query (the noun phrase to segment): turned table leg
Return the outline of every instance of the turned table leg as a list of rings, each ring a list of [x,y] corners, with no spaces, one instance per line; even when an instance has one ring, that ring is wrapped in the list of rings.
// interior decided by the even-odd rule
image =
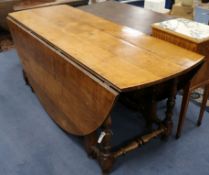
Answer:
[[[167,129],[167,130],[163,136],[163,138],[166,138],[171,134],[173,125],[172,117],[173,113],[173,109],[175,105],[175,102],[177,90],[177,79],[174,79],[172,84],[170,92],[168,98],[167,102],[166,117],[164,122]]]
[[[93,158],[97,159],[102,169],[103,173],[109,173],[112,169],[115,158],[113,153],[112,152],[111,140],[112,138],[111,121],[111,117],[109,116],[104,122],[102,126],[101,127],[101,132],[99,137],[98,138],[97,131],[92,132],[91,134],[85,136],[84,138],[86,151],[87,151],[88,155],[92,157]]]
[[[110,128],[111,128],[111,117],[108,117],[105,122],[104,122],[102,127],[105,134],[105,135],[100,144],[100,151],[101,151],[99,155],[99,162],[103,172],[105,173],[109,173],[112,169],[114,161],[114,158],[112,154],[111,153],[111,144],[112,132]]]
[[[90,134],[84,137],[84,142],[86,151],[88,155],[89,156],[93,158],[96,158],[96,156],[94,152],[94,149],[97,145],[97,132],[95,131]]]
[[[209,95],[209,84],[207,84],[204,89],[204,93],[202,102],[199,116],[197,124],[197,126],[200,126],[202,121],[205,109]]]
[[[183,98],[181,106],[181,109],[179,117],[178,126],[176,134],[176,138],[178,139],[181,135],[182,128],[184,123],[185,118],[188,106],[191,93],[190,90],[190,81],[185,87],[183,93]]]

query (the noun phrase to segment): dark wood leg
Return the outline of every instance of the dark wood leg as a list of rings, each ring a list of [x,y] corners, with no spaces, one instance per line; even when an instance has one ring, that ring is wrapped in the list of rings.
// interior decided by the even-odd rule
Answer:
[[[27,76],[24,70],[22,70],[24,80],[26,84],[26,85],[30,86],[29,83]]]
[[[114,161],[114,158],[112,154],[111,153],[111,142],[112,132],[110,128],[111,126],[111,117],[107,117],[109,118],[103,123],[103,131],[105,134],[105,135],[101,143],[100,144],[100,152],[101,150],[99,157],[99,162],[102,169],[103,173],[109,173],[112,169]]]
[[[90,156],[98,160],[99,163],[102,169],[103,173],[109,173],[112,169],[115,158],[113,153],[110,151],[112,151],[111,140],[112,136],[111,125],[111,117],[108,117],[104,122],[101,128],[101,133],[99,137],[98,138],[97,131],[96,131],[84,137],[85,143],[85,147],[88,154]]]
[[[97,145],[97,133],[95,130],[94,132],[84,137],[85,147],[86,151],[88,155],[89,156],[93,158],[96,158],[96,156],[94,152],[94,149]]]
[[[163,123],[158,117],[157,119],[156,110],[157,99],[156,96],[156,91],[151,92],[151,94],[149,97],[149,102],[145,103],[149,106],[148,110],[150,111],[145,114],[148,114],[148,124],[151,128],[153,123],[157,124],[158,128],[153,130],[147,134],[142,136],[140,135],[124,142],[113,149],[112,150],[111,140],[112,136],[111,125],[111,116],[106,119],[101,127],[101,133],[97,141],[96,140],[97,136],[93,133],[85,137],[86,148],[88,153],[91,154],[93,153],[97,159],[102,169],[103,173],[109,173],[112,169],[115,159],[146,144],[147,143],[151,140],[159,136],[166,138],[170,135],[172,128],[173,123],[172,122],[172,116],[173,112],[172,112],[175,104],[175,100],[177,89],[177,79],[173,80],[173,81],[171,85],[167,103],[166,117]]]
[[[146,114],[146,121],[147,127],[151,132],[153,127],[153,123],[157,122],[156,121],[157,115],[157,103],[156,96],[157,92],[155,87],[154,87],[151,94],[150,95],[150,99],[151,99],[147,107]]]
[[[166,130],[165,134],[163,135],[163,139],[167,139],[167,137],[171,134],[173,126],[172,116],[173,114],[173,109],[175,105],[175,102],[177,90],[177,81],[178,80],[174,79],[171,87],[170,93],[168,97],[167,104],[166,117],[164,122],[167,129]]]
[[[181,135],[181,133],[184,122],[187,110],[189,102],[190,94],[191,96],[190,87],[190,83],[192,82],[190,82],[185,86],[183,94],[183,98],[181,106],[181,109],[179,117],[178,126],[176,134],[176,138],[178,139]]]
[[[32,92],[34,93],[34,91],[31,85],[30,84],[25,71],[23,70],[22,69],[23,75],[23,77],[25,81],[26,85],[30,87]]]
[[[202,122],[203,117],[205,109],[209,95],[209,84],[207,84],[204,89],[204,93],[202,102],[199,116],[197,124],[197,126],[200,126]]]

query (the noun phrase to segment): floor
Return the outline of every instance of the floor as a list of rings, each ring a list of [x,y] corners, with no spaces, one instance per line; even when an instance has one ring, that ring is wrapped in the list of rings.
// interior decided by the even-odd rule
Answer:
[[[51,120],[40,104],[37,98],[25,84],[22,77],[21,67],[15,49],[11,51],[0,53],[0,175],[97,175],[101,174],[100,168],[94,160],[88,158],[82,145],[82,139],[65,133]],[[199,109],[195,104],[191,104],[188,112],[182,137],[176,141],[173,134],[167,142],[156,139],[140,149],[118,159],[115,164],[112,175],[200,175],[209,175],[209,113],[205,112],[205,117],[202,125],[199,129],[195,125]],[[140,130],[144,124],[138,114],[130,111],[119,104],[113,112],[113,130],[114,144],[134,134]],[[176,106],[174,110],[174,128],[176,128],[176,122],[180,106],[181,98],[182,97],[178,96]],[[158,107],[159,114],[164,115],[164,101]]]

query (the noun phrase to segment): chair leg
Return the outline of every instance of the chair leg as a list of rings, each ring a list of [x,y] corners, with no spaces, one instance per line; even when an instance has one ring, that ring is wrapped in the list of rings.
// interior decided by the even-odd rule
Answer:
[[[191,96],[190,87],[190,82],[189,82],[184,89],[183,96],[182,104],[181,105],[181,109],[179,117],[178,126],[176,134],[176,139],[178,139],[181,135],[181,133],[183,126],[186,114],[189,102],[190,94]]]
[[[203,117],[205,109],[209,95],[209,84],[207,84],[204,89],[204,93],[202,102],[199,116],[197,123],[197,126],[200,126],[202,122]]]

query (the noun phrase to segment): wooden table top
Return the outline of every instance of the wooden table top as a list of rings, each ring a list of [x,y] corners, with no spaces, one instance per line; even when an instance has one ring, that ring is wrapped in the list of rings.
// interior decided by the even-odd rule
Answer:
[[[15,7],[14,5],[14,10],[17,11],[27,9],[43,7],[50,6],[54,5],[67,4],[74,6],[88,4],[88,1],[86,0],[27,0],[23,1],[16,3]]]
[[[122,25],[130,27],[140,31],[146,34],[151,35],[152,31],[151,25],[154,23],[161,22],[166,20],[176,18],[173,16],[171,16],[164,14],[159,13],[146,9],[127,4],[121,3],[114,1],[109,0],[111,1],[106,1],[101,3],[97,3],[89,5],[77,7],[80,9],[111,21],[119,24]]]
[[[189,51],[155,38],[153,38],[131,28],[117,24],[69,6],[62,5],[60,6],[55,6],[12,13],[8,16],[35,34],[55,48],[63,53],[86,70],[103,81],[108,85],[119,91],[122,91],[141,88],[147,86],[169,79],[191,69],[194,66],[198,64],[202,61],[203,57],[200,55]]]

